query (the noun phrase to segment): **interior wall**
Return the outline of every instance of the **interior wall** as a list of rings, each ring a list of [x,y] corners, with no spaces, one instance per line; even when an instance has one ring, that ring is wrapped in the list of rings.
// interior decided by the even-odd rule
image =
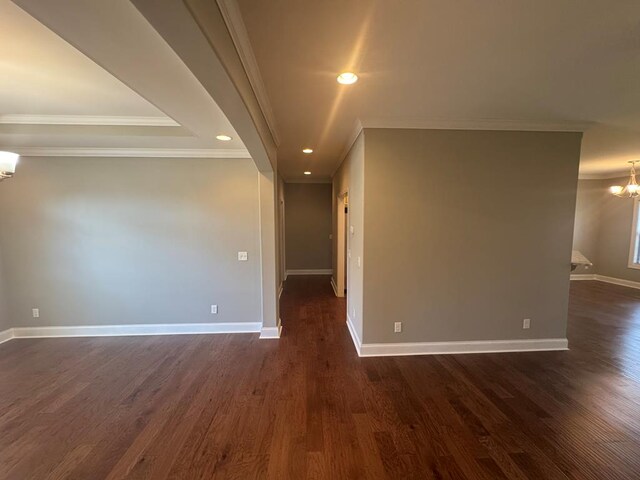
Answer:
[[[0,236],[10,313],[14,327],[41,326],[187,323],[260,322],[261,276],[258,173],[251,159],[214,159],[32,158],[22,157],[19,174],[0,187],[0,216],[3,220]],[[237,260],[237,251],[247,251],[249,260],[245,263]],[[40,318],[32,318],[31,308],[40,308]],[[218,304],[218,315],[210,314],[210,304]]]
[[[337,226],[336,205],[339,196],[347,192],[349,193],[349,226],[353,228],[353,233],[348,232],[347,285],[347,309],[348,321],[361,342],[363,337],[363,307],[364,253],[365,169],[365,136],[363,131],[354,143],[345,159],[333,176],[332,195],[333,229],[333,248],[332,259],[334,283],[336,274],[337,256]]]
[[[570,265],[581,137],[580,133],[366,129],[365,210],[364,343],[383,343],[566,338]],[[403,322],[402,333],[394,333],[394,321]],[[523,318],[531,318],[531,329],[522,330]]]
[[[285,200],[286,204],[285,233],[286,270],[330,270],[332,266],[332,242],[331,238],[332,228],[332,185],[323,183],[285,183]]]
[[[7,329],[11,328],[9,317],[8,309],[7,300],[5,293],[4,274],[3,270],[2,257],[2,253],[0,250],[0,333]]]
[[[608,193],[607,188],[612,185],[626,185],[628,177],[616,179],[600,180],[600,214],[597,218],[599,223],[597,243],[596,272],[601,275],[632,281],[640,282],[640,270],[628,267],[633,217],[633,200],[626,198],[619,198]]]
[[[584,254],[594,265],[588,268],[581,266],[577,267],[573,273],[578,274],[596,274],[600,265],[598,248],[599,240],[599,231],[605,191],[601,180],[579,180],[578,184],[576,202],[576,210],[573,243],[573,249],[578,250]]]

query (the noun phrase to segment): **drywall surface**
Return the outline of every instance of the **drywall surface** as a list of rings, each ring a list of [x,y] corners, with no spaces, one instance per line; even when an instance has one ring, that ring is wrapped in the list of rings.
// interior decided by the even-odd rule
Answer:
[[[569,280],[581,133],[488,131],[365,129],[364,260],[364,343],[384,343],[566,338]],[[403,322],[403,332],[394,334],[394,321]],[[531,329],[522,330],[523,318],[531,318]]]
[[[286,270],[330,270],[332,266],[332,243],[331,239],[332,227],[332,185],[320,183],[285,183],[285,196],[286,266]]]
[[[260,242],[258,173],[251,159],[45,158],[22,158],[19,173],[0,187],[0,215],[3,220],[0,239],[9,311],[14,327],[42,326],[189,323],[261,322]],[[238,262],[237,251],[248,251],[248,262]],[[40,318],[32,318],[31,308],[40,308]],[[212,304],[218,304],[218,315],[210,314]]]

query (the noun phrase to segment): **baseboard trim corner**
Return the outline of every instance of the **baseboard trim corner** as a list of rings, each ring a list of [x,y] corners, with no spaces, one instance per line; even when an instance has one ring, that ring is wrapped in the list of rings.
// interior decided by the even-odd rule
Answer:
[[[600,275],[595,275],[595,280],[607,283],[636,289],[640,289],[640,282],[633,281]]]
[[[347,313],[347,321],[346,321],[348,329],[355,347],[358,354],[358,356],[362,356],[361,351],[361,349],[362,343],[360,339],[349,315]]]
[[[186,324],[150,324],[116,325],[76,326],[30,327],[13,328],[13,338],[44,338],[67,337],[130,336],[169,335],[194,334],[254,333],[260,332],[261,323],[257,322],[251,323],[208,323]]]
[[[363,357],[388,356],[424,355],[445,354],[493,353],[549,351],[568,350],[568,340],[564,338],[554,338],[550,339],[512,340],[477,341],[434,342],[408,343],[392,343],[362,344],[359,350],[359,355]]]
[[[14,338],[14,333],[12,328],[10,328],[0,332],[0,344],[1,344],[10,340]]]
[[[598,281],[602,282],[636,289],[640,289],[640,282],[623,279],[596,274],[571,274],[570,278],[572,282],[573,281],[587,280]]]
[[[286,271],[286,276],[295,275],[333,275],[333,269],[293,269]]]
[[[282,330],[281,319],[278,319],[278,324],[274,327],[262,327],[260,331],[260,339],[280,339]]]
[[[337,287],[334,280],[333,276],[332,275],[330,282],[333,290],[336,297],[340,297],[340,295],[338,293]]]

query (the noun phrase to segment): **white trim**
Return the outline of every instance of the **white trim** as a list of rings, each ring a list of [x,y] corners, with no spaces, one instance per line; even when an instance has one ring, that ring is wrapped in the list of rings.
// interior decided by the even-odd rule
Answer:
[[[158,335],[238,333],[256,333],[261,331],[262,324],[258,322],[252,323],[204,323],[182,324],[148,324],[120,325],[72,326],[38,327],[29,327],[13,328],[13,338],[40,338],[63,337],[88,337],[111,336],[135,336]]]
[[[564,338],[553,338],[551,339],[506,340],[472,341],[442,342],[404,343],[362,344],[359,353],[360,357],[389,356],[447,354],[488,353],[543,351],[568,350],[568,340]]]
[[[5,330],[0,332],[0,344],[1,344],[10,340],[14,338],[14,333],[12,328]]]
[[[330,178],[333,178],[341,166],[344,161],[363,130],[363,126],[360,120],[356,118],[353,128],[341,153],[339,157],[339,161],[336,167],[332,173]]]
[[[280,282],[280,284],[278,292],[278,301],[281,297],[283,292],[284,287],[283,282]]]
[[[606,172],[594,173],[579,173],[579,180],[593,180],[614,179],[626,177],[627,181],[629,176],[629,169],[623,171],[619,170]]]
[[[518,120],[485,118],[471,119],[420,118],[390,117],[372,117],[361,120],[363,128],[387,128],[410,129],[440,129],[463,130],[495,130],[518,131],[536,131],[583,132],[593,126],[593,122],[537,122]]]
[[[85,115],[40,115],[18,114],[8,114],[4,115],[0,115],[0,124],[31,125],[63,125],[86,126],[154,126],[158,127],[169,126],[175,127],[181,125],[174,120],[168,117],[132,116],[107,116]]]
[[[611,277],[600,275],[596,275],[595,280],[607,283],[636,289],[640,289],[640,282],[633,281]]]
[[[281,320],[279,317],[277,327],[263,327],[260,332],[260,339],[279,339],[281,335],[282,329]]]
[[[293,270],[286,270],[286,276],[293,275],[333,275],[333,269],[295,269]]]
[[[332,276],[330,282],[333,289],[334,293],[336,297],[340,297],[339,293],[338,295],[338,290],[334,280],[333,275]]]
[[[596,274],[571,274],[570,276],[570,280],[574,281],[587,280],[596,280]]]
[[[636,289],[640,289],[640,282],[623,279],[615,278],[597,274],[572,274],[570,278],[572,281],[581,280],[589,280],[598,281],[602,282]]]
[[[275,117],[264,84],[241,12],[236,0],[217,0],[218,5],[239,57],[268,127],[276,147],[281,143],[277,132]]]
[[[348,329],[355,347],[358,354],[358,356],[362,356],[361,350],[362,346],[362,343],[358,335],[355,327],[349,315],[347,313],[347,321],[346,321]]]
[[[182,149],[160,148],[84,148],[62,147],[3,147],[4,149],[15,152],[26,157],[135,157],[168,158],[251,158],[247,149]]]

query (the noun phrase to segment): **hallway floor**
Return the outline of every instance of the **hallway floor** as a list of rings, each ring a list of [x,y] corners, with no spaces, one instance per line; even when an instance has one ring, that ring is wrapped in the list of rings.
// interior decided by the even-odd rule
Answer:
[[[15,340],[0,346],[0,479],[155,479],[399,479],[640,479],[640,291],[594,282],[572,282],[568,352],[367,358],[358,358],[344,321],[344,300],[335,298],[327,277],[289,277],[282,300],[283,337],[279,340],[259,340],[256,334]]]

